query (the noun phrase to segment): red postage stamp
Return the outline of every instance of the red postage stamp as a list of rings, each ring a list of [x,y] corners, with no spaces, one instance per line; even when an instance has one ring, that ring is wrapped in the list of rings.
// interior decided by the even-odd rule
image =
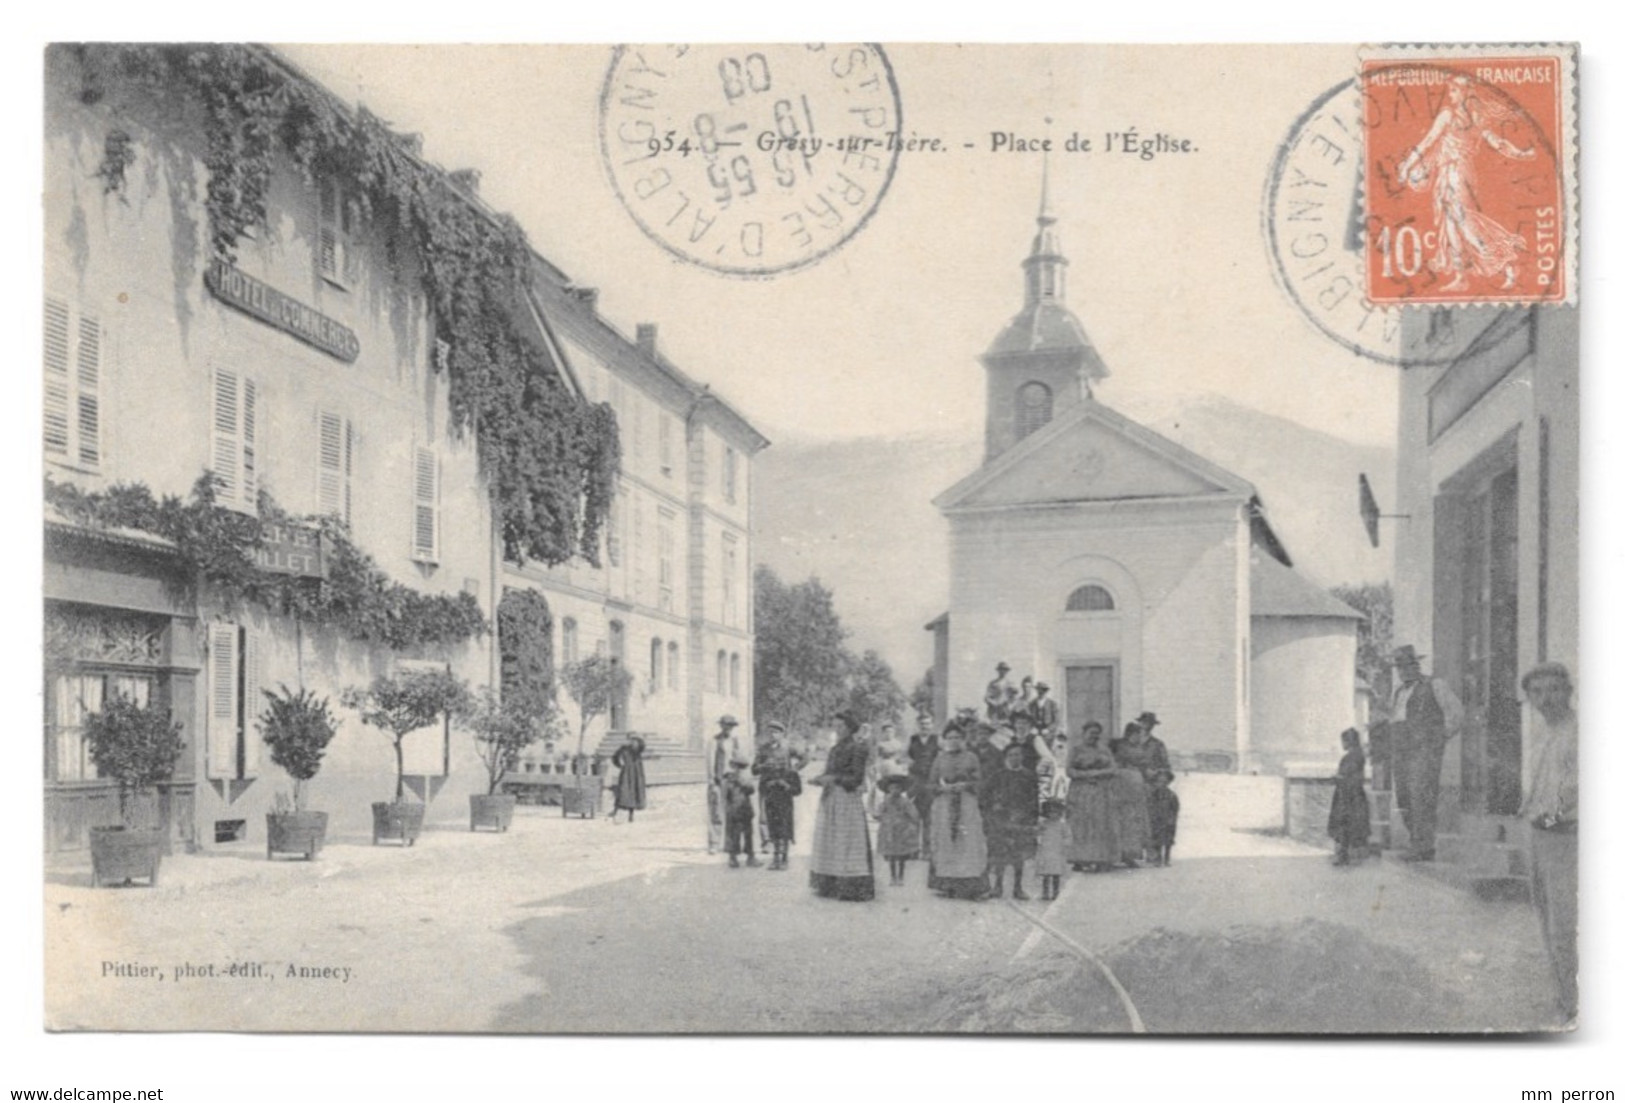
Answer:
[[[1484,46],[1368,51],[1362,58],[1366,286],[1372,305],[1564,303],[1575,302],[1574,128],[1575,56],[1571,47]]]

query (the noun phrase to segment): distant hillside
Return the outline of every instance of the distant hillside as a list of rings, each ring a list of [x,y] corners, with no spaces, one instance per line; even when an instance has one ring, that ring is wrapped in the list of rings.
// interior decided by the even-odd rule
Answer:
[[[947,525],[930,500],[976,467],[982,458],[980,435],[958,437],[865,438],[819,443],[780,442],[762,453],[755,466],[756,558],[791,581],[815,575],[831,588],[855,648],[875,648],[890,661],[907,691],[930,663],[930,639],[922,626],[947,608]],[[1356,444],[1212,395],[1172,401],[1114,405],[1117,409],[1254,483],[1264,501],[1269,519],[1304,575],[1323,585],[1389,578],[1391,530],[1385,521],[1383,549],[1370,549],[1357,510],[1357,475],[1365,471],[1383,504],[1393,502],[1393,450]]]

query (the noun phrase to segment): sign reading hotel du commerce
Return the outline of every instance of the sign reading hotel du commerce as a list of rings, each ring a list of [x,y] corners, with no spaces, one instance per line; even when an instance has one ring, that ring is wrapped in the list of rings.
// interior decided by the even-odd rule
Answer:
[[[218,299],[346,363],[354,362],[359,355],[360,342],[355,332],[343,324],[247,275],[225,261],[217,260],[208,267],[205,277],[206,285]]]

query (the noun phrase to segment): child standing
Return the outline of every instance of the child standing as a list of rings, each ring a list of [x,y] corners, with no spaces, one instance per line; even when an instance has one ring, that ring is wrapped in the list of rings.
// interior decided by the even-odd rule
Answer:
[[[884,794],[879,810],[878,850],[890,863],[891,886],[903,886],[907,861],[918,856],[920,851],[921,819],[918,809],[909,793],[909,777],[905,774],[893,774],[881,778],[880,787]]]
[[[1005,748],[1002,767],[988,788],[988,842],[989,864],[993,874],[992,896],[1003,896],[1004,871],[1007,866],[1013,868],[1013,900],[1028,900],[1022,884],[1024,863],[1036,855],[1038,827],[1039,785],[1036,769],[1028,764],[1026,748],[1017,742]]]
[[[1061,879],[1066,869],[1070,835],[1064,815],[1066,806],[1065,801],[1051,798],[1041,802],[1035,868],[1041,879],[1041,900],[1052,901],[1058,898]]]
[[[733,759],[723,781],[724,825],[726,845],[730,867],[738,868],[740,851],[746,853],[748,866],[755,867],[760,864],[755,855],[753,827],[755,814],[753,798],[755,788],[743,779],[743,771],[749,766],[745,761]]]
[[[1147,801],[1150,824],[1150,851],[1152,865],[1167,866],[1171,863],[1171,852],[1175,839],[1180,806],[1179,798],[1169,787],[1174,775],[1170,770],[1157,770],[1151,776],[1151,785],[1147,795]]]
[[[1358,729],[1350,728],[1340,733],[1344,752],[1338,768],[1328,827],[1336,848],[1334,864],[1344,866],[1364,858],[1370,837],[1370,810],[1365,788],[1365,756],[1362,750]]]

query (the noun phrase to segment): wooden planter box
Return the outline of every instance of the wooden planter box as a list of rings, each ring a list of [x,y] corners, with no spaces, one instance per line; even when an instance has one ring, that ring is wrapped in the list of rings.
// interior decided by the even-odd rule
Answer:
[[[470,794],[471,814],[470,831],[477,830],[483,827],[505,833],[511,824],[516,803],[516,797],[509,794],[494,794],[490,795]]]
[[[425,805],[405,800],[397,802],[376,802],[372,805],[373,819],[373,845],[385,841],[399,842],[402,846],[412,846],[421,832],[425,811]]]
[[[594,818],[599,806],[602,789],[601,778],[594,776],[587,775],[573,777],[562,787],[561,816],[577,815],[587,818]]]
[[[149,886],[156,886],[163,846],[163,833],[161,829],[128,829],[121,826],[91,827],[92,887],[131,884],[138,878],[144,878]]]
[[[324,812],[306,811],[288,813],[267,813],[267,859],[271,859],[277,854],[302,854],[308,860],[315,860],[324,844],[329,815]]]

